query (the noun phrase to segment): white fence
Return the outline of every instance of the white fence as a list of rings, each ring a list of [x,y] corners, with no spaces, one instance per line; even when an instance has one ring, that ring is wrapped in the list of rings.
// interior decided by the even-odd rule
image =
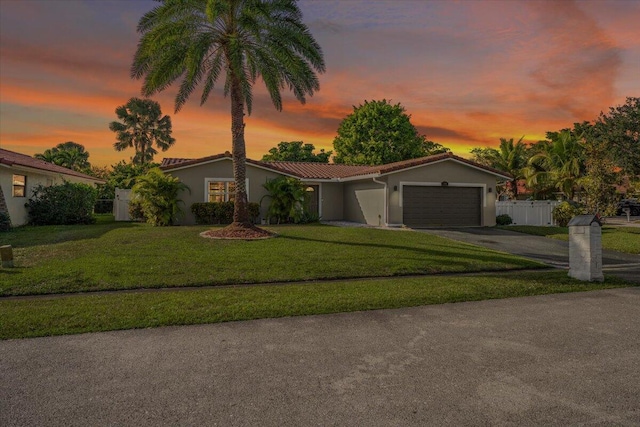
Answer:
[[[550,226],[556,225],[553,219],[552,211],[554,207],[561,203],[560,201],[496,201],[496,215],[508,214],[513,220],[513,225],[527,225]]]
[[[114,212],[115,220],[118,221],[130,221],[131,219],[129,212],[129,204],[131,189],[123,189],[115,188]]]

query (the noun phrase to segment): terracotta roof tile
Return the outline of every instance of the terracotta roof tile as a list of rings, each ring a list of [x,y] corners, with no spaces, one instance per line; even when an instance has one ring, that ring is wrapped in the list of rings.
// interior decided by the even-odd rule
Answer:
[[[104,183],[104,180],[99,179],[64,167],[60,166],[23,154],[3,149],[0,149],[0,163],[10,166],[15,165],[56,173],[68,175],[90,180],[100,183]]]
[[[285,161],[265,162],[247,159],[247,163],[267,168],[275,171],[305,179],[329,179],[352,178],[374,174],[384,174],[449,159],[455,160],[504,177],[509,177],[509,174],[474,162],[455,155],[451,153],[444,153],[435,155],[375,166],[350,165],[302,162],[289,162]],[[193,165],[223,158],[231,158],[231,154],[227,153],[195,159],[164,158],[160,168],[166,170]]]

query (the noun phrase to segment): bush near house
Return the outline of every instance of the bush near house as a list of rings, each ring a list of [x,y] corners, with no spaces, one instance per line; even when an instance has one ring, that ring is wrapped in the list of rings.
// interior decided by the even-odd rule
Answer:
[[[92,212],[97,199],[97,190],[90,185],[79,183],[64,182],[63,184],[50,186],[39,185],[34,188],[32,196],[26,204],[30,225],[55,225],[88,224],[96,223]]]
[[[5,212],[0,212],[0,232],[9,231],[11,227],[11,222],[9,214]]]
[[[191,212],[195,215],[197,224],[209,225],[218,224],[229,224],[233,222],[234,201],[229,201],[227,202],[211,202],[195,203],[191,205]],[[252,222],[256,223],[260,215],[260,204],[253,202],[248,203],[249,216]]]
[[[501,214],[503,215],[498,215],[496,218],[496,225],[501,226],[509,225],[513,223],[513,221],[511,217],[507,214]]]
[[[180,207],[181,200],[177,198],[179,191],[190,191],[189,187],[183,183],[177,178],[165,174],[158,168],[152,168],[144,175],[138,178],[137,182],[132,189],[135,201],[139,202],[140,207],[147,222],[155,226],[169,226],[175,224],[175,221],[182,215],[182,211]]]
[[[584,214],[584,210],[579,206],[565,201],[555,207],[552,212],[553,217],[559,227],[566,227],[573,216]]]

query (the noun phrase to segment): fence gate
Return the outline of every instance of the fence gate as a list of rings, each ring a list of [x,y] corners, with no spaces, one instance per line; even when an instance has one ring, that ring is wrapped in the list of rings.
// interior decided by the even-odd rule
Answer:
[[[129,205],[131,190],[129,189],[123,189],[115,188],[114,211],[115,221],[130,221],[131,219],[129,212]]]
[[[513,220],[513,225],[526,225],[551,226],[556,225],[552,215],[553,208],[560,204],[560,201],[541,201],[496,201],[496,215],[508,214]]]

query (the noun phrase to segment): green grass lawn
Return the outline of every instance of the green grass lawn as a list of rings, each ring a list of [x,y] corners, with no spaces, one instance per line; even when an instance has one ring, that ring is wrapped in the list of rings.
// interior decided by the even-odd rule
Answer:
[[[640,254],[640,228],[628,227],[620,227],[604,226],[602,229],[602,244],[604,248],[632,254]],[[569,237],[568,227],[523,226],[504,226],[498,228],[529,234],[548,237],[568,241]]]
[[[433,276],[322,282],[313,282],[305,284],[263,285],[156,291],[152,292],[139,291],[96,294],[77,294],[63,297],[49,296],[24,299],[0,298],[0,339],[18,338],[176,325],[199,324],[241,320],[393,308],[455,302],[567,292],[573,292],[627,286],[623,281],[608,277],[604,283],[587,283],[568,278],[566,271],[548,271],[487,273],[470,276]]]
[[[0,235],[0,244],[14,245],[15,269],[0,269],[0,296],[126,289],[194,286],[248,283],[279,282],[438,273],[492,271],[540,267],[537,263],[510,255],[422,233],[362,228],[343,228],[320,225],[267,227],[280,235],[276,238],[256,241],[224,241],[201,238],[199,233],[210,228],[205,226],[181,227],[152,227],[146,224],[130,223],[117,223],[103,219],[95,225],[24,227]]]

